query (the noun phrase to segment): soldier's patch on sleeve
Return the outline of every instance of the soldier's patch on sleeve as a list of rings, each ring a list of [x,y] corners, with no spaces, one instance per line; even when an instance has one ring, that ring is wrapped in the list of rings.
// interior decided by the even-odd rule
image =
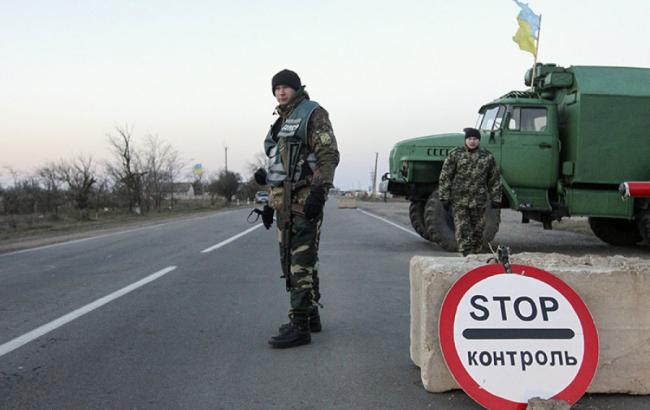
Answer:
[[[322,132],[319,134],[319,138],[320,140],[322,145],[330,145],[331,143],[331,137],[329,133],[327,132]]]

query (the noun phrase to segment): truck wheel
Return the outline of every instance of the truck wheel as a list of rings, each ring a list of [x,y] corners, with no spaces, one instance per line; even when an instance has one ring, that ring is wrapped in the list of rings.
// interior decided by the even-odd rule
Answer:
[[[634,222],[623,219],[607,218],[593,217],[589,217],[588,220],[591,230],[598,238],[607,243],[616,246],[632,246],[641,241],[642,239],[639,230]]]
[[[458,246],[455,237],[455,231],[452,211],[445,211],[440,202],[437,191],[434,191],[427,200],[425,207],[425,225],[431,241],[436,243],[445,250],[451,252],[457,252]],[[487,243],[493,240],[499,228],[500,220],[500,209],[492,209],[489,205],[486,209],[486,225],[484,231],[484,240],[483,247],[487,249]]]
[[[438,197],[438,193],[436,189],[429,197],[426,202],[424,212],[424,221],[426,230],[431,241],[437,244],[445,250],[451,252],[456,252],[458,248],[454,233],[454,228],[453,217],[451,211],[445,211]]]
[[[411,201],[409,208],[409,216],[413,229],[422,237],[427,240],[431,240],[429,235],[425,228],[424,217],[425,201],[419,200]]]

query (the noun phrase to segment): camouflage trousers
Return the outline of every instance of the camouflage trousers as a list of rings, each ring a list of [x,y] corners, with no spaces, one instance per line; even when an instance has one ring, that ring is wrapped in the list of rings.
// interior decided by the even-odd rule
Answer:
[[[291,269],[290,276],[291,280],[290,299],[291,308],[290,315],[296,314],[300,315],[309,314],[318,303],[320,299],[318,269],[318,253],[320,230],[322,219],[308,220],[301,214],[294,214],[291,238]],[[283,212],[277,212],[278,238],[283,271],[285,264],[285,254],[282,239],[282,229],[284,218]]]
[[[485,207],[474,207],[472,208],[460,206],[453,206],[453,215],[455,230],[455,236],[458,246],[458,252],[481,253],[483,245],[483,234],[486,222],[485,217]]]

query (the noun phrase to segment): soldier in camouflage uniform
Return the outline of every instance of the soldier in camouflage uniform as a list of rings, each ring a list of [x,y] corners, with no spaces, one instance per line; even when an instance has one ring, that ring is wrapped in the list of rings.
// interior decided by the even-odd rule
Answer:
[[[439,198],[445,210],[449,211],[450,205],[453,210],[453,215],[455,230],[455,235],[459,250],[465,257],[470,253],[478,253],[482,252],[483,234],[485,226],[485,209],[489,199],[492,208],[499,208],[501,201],[501,188],[498,168],[495,160],[491,153],[480,147],[480,132],[473,128],[465,128],[465,146],[456,148],[450,152],[443,165],[439,179]]]
[[[288,172],[287,138],[298,138],[301,142],[301,149],[294,170],[294,191],[292,197],[291,211],[293,219],[290,244],[291,254],[291,272],[282,272],[290,277],[290,323],[280,326],[279,334],[268,341],[271,347],[284,348],[310,343],[311,339],[310,333],[322,330],[318,308],[320,299],[318,269],[318,253],[320,230],[323,218],[323,207],[329,190],[333,185],[334,173],[339,161],[339,154],[336,141],[327,111],[315,102],[311,101],[297,74],[289,70],[282,70],[272,78],[272,91],[278,103],[275,112],[279,117],[272,126],[264,142],[265,150],[270,164],[266,173],[266,182],[270,184],[269,206],[276,212],[282,266],[284,267],[284,255],[281,230],[287,217],[283,212],[284,181]],[[269,228],[269,213],[267,209],[265,227]]]

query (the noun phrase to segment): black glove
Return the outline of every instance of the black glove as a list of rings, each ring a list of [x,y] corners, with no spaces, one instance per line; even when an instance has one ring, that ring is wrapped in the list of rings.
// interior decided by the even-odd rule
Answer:
[[[500,202],[492,201],[491,204],[491,208],[496,209],[500,208]]]
[[[449,201],[445,200],[441,200],[440,202],[442,206],[445,211],[449,211],[450,209],[450,205]]]
[[[311,188],[310,193],[306,199],[304,207],[304,213],[306,218],[310,220],[317,218],[322,214],[323,209],[325,202],[326,197],[325,193],[325,189],[320,185],[313,185]]]
[[[261,215],[262,221],[264,226],[267,230],[272,226],[273,222],[274,209],[271,207],[267,205],[265,205],[262,211]]]
[[[257,184],[262,186],[267,185],[267,171],[263,168],[259,168],[254,174],[254,178]]]

